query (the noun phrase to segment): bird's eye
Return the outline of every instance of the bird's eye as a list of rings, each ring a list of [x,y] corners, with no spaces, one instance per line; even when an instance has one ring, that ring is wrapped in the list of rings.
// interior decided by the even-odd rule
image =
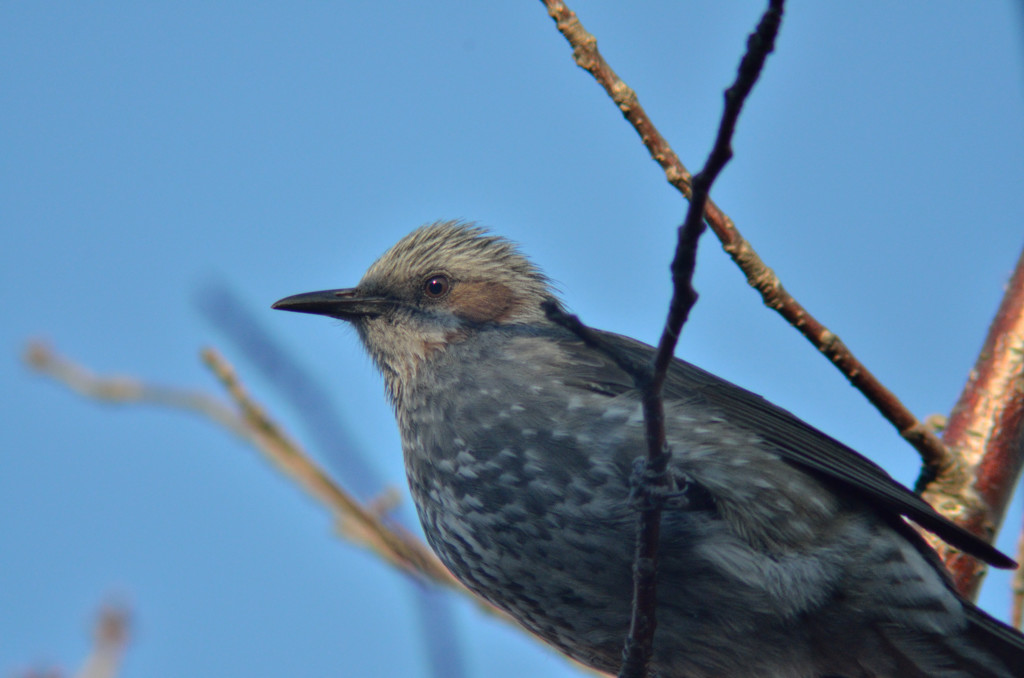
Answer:
[[[449,278],[445,275],[435,275],[428,278],[424,284],[424,292],[427,298],[438,299],[444,296],[449,292],[451,285]]]

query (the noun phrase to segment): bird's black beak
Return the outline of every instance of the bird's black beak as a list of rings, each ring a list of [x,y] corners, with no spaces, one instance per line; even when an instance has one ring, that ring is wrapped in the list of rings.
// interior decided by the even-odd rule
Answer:
[[[385,298],[365,295],[359,288],[350,288],[304,293],[283,298],[272,305],[272,309],[323,315],[345,320],[354,320],[358,318],[380,315],[393,305],[393,302]]]

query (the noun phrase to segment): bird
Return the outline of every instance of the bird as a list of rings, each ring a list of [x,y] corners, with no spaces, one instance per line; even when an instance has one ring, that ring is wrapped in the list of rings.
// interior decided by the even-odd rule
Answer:
[[[459,581],[568,656],[599,671],[617,673],[630,620],[637,509],[630,501],[638,461],[646,452],[640,392],[609,351],[635,361],[649,361],[655,349],[630,337],[595,330],[609,349],[593,346],[548,316],[544,304],[565,309],[548,277],[510,241],[472,223],[440,220],[408,233],[371,265],[355,287],[291,295],[272,304],[275,309],[326,316],[350,323],[381,374],[400,432],[407,479],[426,540]],[[669,367],[663,391],[666,435],[671,452],[658,555],[656,620],[650,675],[660,678],[768,677],[773,678],[1008,678],[1024,676],[1024,637],[959,596],[940,560],[908,521],[997,568],[1016,565],[994,547],[946,519],[866,457],[755,394],[675,357]]]

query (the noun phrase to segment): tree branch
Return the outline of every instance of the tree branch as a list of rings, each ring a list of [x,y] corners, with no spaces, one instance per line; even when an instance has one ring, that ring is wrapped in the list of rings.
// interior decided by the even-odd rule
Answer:
[[[940,439],[914,416],[850,351],[840,339],[815,318],[786,291],[773,271],[767,267],[733,223],[712,200],[707,200],[704,217],[726,251],[747,277],[747,282],[760,293],[765,304],[779,313],[836,366],[898,430],[901,436],[918,450],[925,464],[937,474],[951,463],[950,453]],[[542,0],[558,29],[571,45],[575,62],[590,73],[602,86],[637,132],[651,156],[662,168],[669,183],[689,200],[692,193],[692,176],[659,132],[639,103],[636,93],[618,77],[598,51],[596,39],[586,31],[575,14],[560,0]]]
[[[755,31],[749,38],[747,51],[741,62],[736,81],[725,93],[725,107],[714,145],[703,170],[690,181],[689,174],[681,182],[689,192],[690,203],[684,223],[679,230],[676,250],[672,264],[673,292],[666,321],[655,355],[649,365],[636,365],[573,316],[566,315],[553,303],[544,304],[548,317],[570,329],[590,345],[605,352],[630,374],[641,392],[647,444],[647,456],[638,487],[639,498],[631,623],[624,647],[620,678],[643,678],[648,672],[656,627],[657,563],[662,505],[661,499],[668,490],[667,467],[671,451],[666,439],[664,420],[663,386],[683,326],[698,296],[692,285],[698,242],[705,229],[704,220],[711,186],[733,154],[731,141],[742,106],[758,78],[768,54],[772,52],[782,17],[784,0],[772,0]],[[611,87],[622,98],[616,99],[627,118],[634,122],[655,158],[677,158],[640,108],[632,90]],[[582,38],[589,49],[575,51],[578,64],[590,63],[609,83],[618,79],[597,52],[595,42],[572,15],[572,21],[558,27]]]
[[[955,453],[955,463],[926,488],[922,495],[944,514],[975,534],[991,542],[1001,524],[1024,465],[1024,252],[1022,252],[996,315],[965,387],[949,418],[943,434],[945,442]],[[985,565],[970,556],[957,552],[944,543],[933,543],[952,573],[958,590],[967,597],[976,597]]]
[[[99,376],[59,355],[40,342],[33,342],[27,348],[24,359],[33,368],[87,397],[116,403],[151,404],[190,411],[208,418],[249,443],[300,487],[337,517],[342,533],[351,540],[371,550],[395,567],[418,578],[461,591],[465,591],[427,547],[410,534],[385,523],[379,514],[365,507],[338,485],[296,444],[280,428],[246,392],[230,364],[213,349],[203,350],[203,360],[228,391],[235,407],[220,399],[201,392],[150,385],[132,378]]]

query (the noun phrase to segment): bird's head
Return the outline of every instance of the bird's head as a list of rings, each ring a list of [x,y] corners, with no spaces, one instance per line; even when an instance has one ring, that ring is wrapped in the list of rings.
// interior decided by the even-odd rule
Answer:
[[[294,295],[276,302],[272,308],[328,316],[351,322],[386,379],[390,396],[398,399],[403,384],[413,377],[423,361],[452,344],[466,339],[487,326],[546,322],[541,302],[555,297],[547,278],[509,241],[470,224],[455,222],[438,222],[418,228],[395,244],[369,268],[356,287]]]

